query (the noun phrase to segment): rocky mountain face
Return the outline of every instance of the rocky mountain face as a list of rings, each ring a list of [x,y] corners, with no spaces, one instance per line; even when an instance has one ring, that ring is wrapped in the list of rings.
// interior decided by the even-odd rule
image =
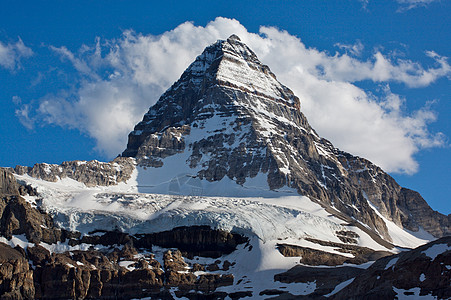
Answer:
[[[0,243],[0,297],[3,299],[33,299],[35,295],[35,291],[33,281],[33,272],[24,254],[23,249],[14,249],[7,245]]]
[[[156,104],[150,108],[142,120],[129,135],[128,145],[122,156],[136,158],[138,165],[155,168],[154,173],[163,166],[167,157],[189,153],[186,162],[198,178],[213,182],[227,177],[241,185],[261,172],[265,174],[270,189],[276,190],[285,186],[296,189],[300,195],[304,195],[326,207],[337,211],[368,226],[386,240],[391,240],[384,222],[371,206],[378,210],[382,216],[411,231],[418,231],[420,227],[437,237],[451,235],[450,216],[446,216],[432,210],[418,193],[401,187],[385,172],[367,160],[339,150],[324,138],[319,137],[309,124],[301,109],[300,101],[290,89],[281,84],[267,66],[261,63],[253,51],[233,35],[229,39],[220,41],[206,48],[187,69],[176,83],[164,93]]]

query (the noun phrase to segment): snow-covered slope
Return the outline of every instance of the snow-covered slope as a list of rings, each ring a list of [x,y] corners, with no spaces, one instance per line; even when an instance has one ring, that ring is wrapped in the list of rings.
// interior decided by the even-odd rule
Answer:
[[[187,184],[193,177],[185,176],[175,176],[172,180],[173,185],[175,180],[179,186],[163,194],[138,192],[143,188],[152,188],[140,186],[139,178],[145,176],[151,181],[151,170],[137,167],[128,181],[117,185],[89,187],[75,180],[66,178],[53,183],[25,175],[15,175],[18,180],[35,188],[39,196],[27,196],[27,200],[50,214],[57,226],[72,231],[77,231],[87,236],[95,235],[94,232],[119,230],[133,235],[167,231],[177,227],[206,225],[212,228],[238,233],[249,238],[249,242],[238,246],[237,250],[220,258],[233,264],[227,272],[219,270],[212,273],[217,274],[233,274],[235,280],[233,285],[216,288],[216,292],[225,292],[229,293],[247,291],[252,292],[253,298],[258,299],[261,292],[269,290],[281,290],[294,295],[309,295],[317,289],[315,281],[303,283],[273,281],[274,276],[300,264],[300,256],[286,257],[278,249],[279,244],[298,246],[352,259],[356,254],[343,252],[337,245],[343,245],[343,241],[339,238],[339,232],[353,232],[357,237],[355,246],[364,247],[377,251],[400,252],[399,248],[388,248],[375,241],[372,236],[358,227],[347,224],[327,211],[320,205],[288,188],[276,191],[270,190],[266,181],[256,177],[242,186],[227,178],[215,183],[197,179],[196,184]],[[389,227],[393,240],[402,242],[397,246],[406,247],[413,247],[427,242],[394,225]],[[66,243],[54,245],[40,244],[52,252],[59,252],[90,249],[93,245],[70,246]],[[228,197],[197,195],[187,196],[174,194],[186,189],[186,193],[193,185],[197,190],[201,187],[205,195],[234,193],[236,197]],[[1,239],[12,246],[19,245],[23,247],[30,245],[23,236],[15,236],[10,240]],[[186,261],[191,264],[198,263],[206,265],[214,264],[217,259],[201,257],[195,257]],[[162,256],[166,250],[153,246],[153,252],[163,266]],[[171,184],[161,184],[153,188],[169,188]],[[366,268],[371,264],[363,264],[360,268]],[[320,244],[317,240],[326,242],[332,244]]]
[[[213,228],[239,233],[246,236],[256,238],[264,243],[276,243],[283,241],[295,245],[305,246],[334,253],[333,247],[325,247],[305,240],[305,238],[313,238],[326,241],[341,243],[336,233],[340,231],[355,231],[358,235],[357,244],[376,250],[398,250],[384,247],[375,241],[365,232],[354,226],[347,225],[340,219],[330,214],[320,205],[311,201],[308,197],[297,195],[291,190],[272,191],[264,182],[248,182],[249,186],[240,186],[229,180],[211,183],[198,180],[196,188],[201,185],[205,194],[214,194],[227,193],[226,188],[232,189],[236,197],[227,197],[196,195],[191,196],[149,193],[140,193],[136,180],[141,169],[137,168],[129,182],[113,186],[87,187],[81,183],[68,178],[53,183],[30,177],[28,175],[16,176],[19,180],[33,186],[40,195],[36,197],[27,197],[29,202],[38,199],[39,206],[53,216],[54,222],[62,228],[72,231],[78,231],[84,234],[98,230],[119,230],[132,234],[160,232],[183,226],[207,225]],[[400,247],[415,247],[429,240],[418,238],[390,223],[391,234]],[[174,179],[180,184],[182,181],[179,176]],[[184,184],[190,188],[189,183]],[[192,178],[186,177],[188,181]]]

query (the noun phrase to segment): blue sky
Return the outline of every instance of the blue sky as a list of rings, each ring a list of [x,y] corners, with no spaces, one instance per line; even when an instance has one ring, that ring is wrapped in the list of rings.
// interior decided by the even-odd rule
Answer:
[[[236,32],[275,73],[280,81],[291,88],[300,98],[303,111],[319,134],[329,139],[339,148],[367,158],[386,169],[402,185],[420,192],[433,208],[445,214],[450,214],[451,175],[450,168],[451,106],[450,101],[451,57],[451,1],[447,0],[329,1],[91,1],[3,1],[0,16],[0,98],[2,105],[0,125],[2,144],[0,155],[0,166],[31,165],[38,162],[59,163],[66,160],[110,160],[125,148],[127,134],[159,96],[173,82],[204,47],[218,39],[224,39]]]

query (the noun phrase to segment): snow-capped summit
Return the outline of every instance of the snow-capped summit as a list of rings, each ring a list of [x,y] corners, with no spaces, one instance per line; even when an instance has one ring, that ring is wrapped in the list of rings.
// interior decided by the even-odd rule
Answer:
[[[165,158],[182,152],[189,153],[186,163],[191,168],[190,173],[210,181],[219,181],[226,176],[242,185],[248,178],[254,178],[259,172],[267,174],[278,172],[289,173],[288,161],[280,155],[281,150],[274,140],[285,135],[289,130],[304,131],[314,134],[302,113],[299,112],[300,102],[290,89],[281,84],[267,66],[261,63],[252,51],[234,35],[228,39],[219,41],[205,49],[187,69],[176,83],[166,91],[129,136],[129,143],[122,156],[135,156],[141,166],[163,167]],[[283,185],[270,181],[270,188],[279,188]]]
[[[242,42],[235,34],[228,39],[219,41],[205,49],[187,69],[178,81],[173,84],[161,97],[156,105],[152,107],[130,135],[128,146],[122,156],[136,156],[138,149],[148,135],[161,130],[168,126],[174,127],[191,123],[196,120],[208,118],[207,112],[218,109],[229,114],[239,114],[245,107],[262,110],[260,101],[269,101],[282,104],[300,109],[299,99],[286,87],[277,81],[275,76],[268,67],[260,62],[254,52]],[[252,102],[244,103],[242,98],[238,98],[238,93],[254,95]],[[249,111],[242,111],[243,115],[248,115]],[[264,107],[270,111],[270,107]]]
[[[442,236],[450,233],[447,217],[433,211],[418,193],[400,187],[391,177],[369,161],[338,150],[327,140],[319,137],[311,127],[300,109],[300,101],[291,90],[279,82],[269,68],[261,63],[254,52],[234,35],[225,40],[221,40],[206,48],[186,70],[182,75],[159,99],[130,134],[127,148],[122,155],[134,157],[141,168],[139,184],[147,192],[191,194],[195,188],[205,195],[216,196],[241,196],[256,186],[273,192],[290,189],[342,214],[347,222],[363,223],[383,238],[391,240],[384,218],[392,221],[397,225],[413,231],[423,228],[435,236]],[[146,177],[143,167],[148,169]]]

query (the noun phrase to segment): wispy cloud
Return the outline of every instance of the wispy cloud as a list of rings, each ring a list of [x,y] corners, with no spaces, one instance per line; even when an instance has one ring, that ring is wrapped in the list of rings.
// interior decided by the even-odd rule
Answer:
[[[15,110],[15,115],[19,120],[22,125],[31,131],[34,127],[34,122],[35,122],[30,116],[30,112],[32,111],[32,107],[31,104],[24,104],[22,103],[22,99],[18,96],[13,96],[12,98],[12,102],[18,107],[20,107]]]
[[[355,56],[359,56],[361,55],[363,50],[364,50],[364,46],[361,41],[357,40],[355,44],[347,45],[349,44],[336,43],[335,46],[346,51],[347,54],[350,54]]]
[[[83,46],[78,53],[73,53],[64,47],[52,49],[63,58],[71,62],[79,77],[80,85],[74,90],[61,91],[60,95],[48,95],[40,99],[36,113],[41,122],[78,129],[97,140],[97,149],[112,158],[125,148],[128,134],[148,109],[207,45],[235,33],[255,51],[264,64],[269,65],[280,81],[288,86],[300,97],[302,109],[315,129],[341,149],[368,158],[388,171],[414,173],[418,166],[413,155],[422,149],[443,144],[443,135],[429,132],[428,126],[437,116],[428,106],[411,113],[405,113],[403,104],[406,100],[390,91],[389,82],[398,82],[410,87],[424,87],[445,76],[449,76],[451,71],[447,58],[429,50],[426,54],[434,65],[425,67],[419,63],[405,59],[394,60],[376,50],[370,59],[362,60],[355,56],[364,48],[360,42],[353,46],[338,44],[348,53],[332,55],[306,46],[299,38],[272,27],[261,27],[259,34],[251,33],[236,20],[218,18],[204,27],[196,26],[188,22],[158,36],[138,34],[132,31],[125,31],[121,38],[101,42],[97,40],[96,45],[91,47]],[[384,87],[384,92],[378,97],[357,87],[354,82],[367,80],[379,83]]]
[[[419,7],[425,7],[432,3],[432,2],[436,2],[439,0],[396,0],[400,5],[399,11],[403,11],[408,10]]]
[[[368,6],[369,2],[369,0],[359,0],[357,1],[361,2],[362,6],[362,8],[366,10]]]
[[[420,7],[426,7],[432,3],[434,2],[438,2],[440,0],[395,0],[399,5],[398,12],[403,12],[412,9]],[[363,9],[367,11],[368,7],[370,0],[358,0],[361,4]]]
[[[17,42],[13,43],[4,43],[0,41],[0,66],[10,70],[14,70],[21,67],[20,63],[21,59],[29,57],[33,55],[33,51],[23,43],[23,41],[19,38]]]

